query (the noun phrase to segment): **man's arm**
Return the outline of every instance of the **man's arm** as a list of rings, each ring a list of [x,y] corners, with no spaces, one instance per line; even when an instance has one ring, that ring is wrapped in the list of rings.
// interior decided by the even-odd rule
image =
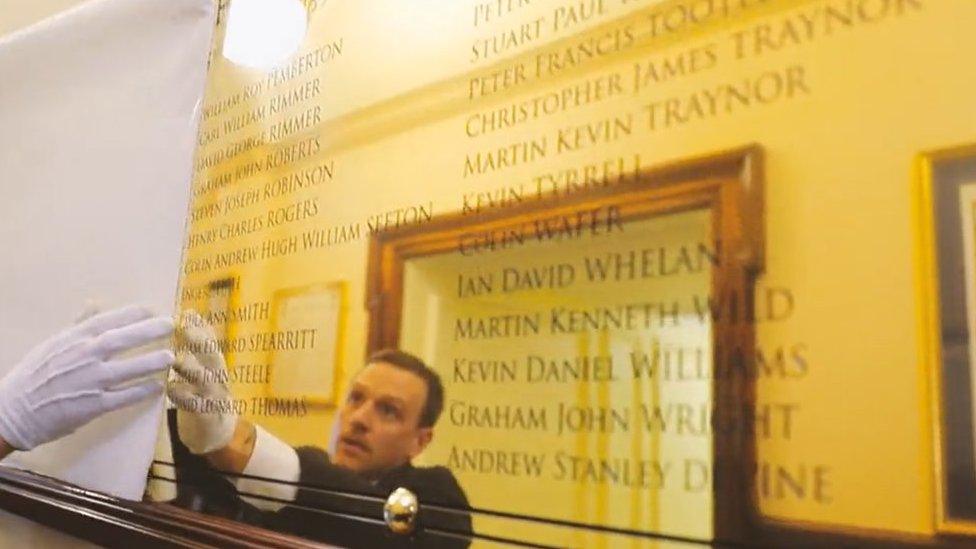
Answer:
[[[248,421],[239,418],[231,439],[227,446],[204,455],[210,465],[220,471],[236,474],[240,474],[244,472],[253,454],[257,437],[257,431],[254,425]]]
[[[242,498],[262,510],[282,512],[275,514],[276,526],[292,533],[335,542],[338,538],[365,545],[389,545],[396,541],[387,537],[381,528],[357,528],[355,524],[343,524],[343,532],[334,531],[337,524],[303,508],[341,508],[348,513],[364,515],[371,509],[359,499],[337,495],[335,491],[384,497],[396,486],[404,485],[415,491],[424,502],[452,507],[455,512],[439,515],[440,521],[432,526],[470,534],[472,530],[468,502],[463,490],[449,470],[442,467],[409,469],[405,476],[397,475],[375,485],[350,471],[333,464],[325,451],[315,447],[292,448],[261,428],[239,418],[233,437],[227,446],[204,456],[211,466],[222,471],[247,475],[233,480]],[[461,538],[444,540],[439,537],[424,537],[424,543],[433,548],[467,548],[470,541]],[[257,480],[251,476],[278,479],[286,482],[270,482]],[[300,507],[289,507],[286,503],[295,501]],[[319,486],[326,490],[309,489],[305,486]]]
[[[177,429],[179,438],[191,453],[204,457],[208,464],[217,471],[227,473],[242,497],[249,503],[263,510],[277,510],[291,502],[308,496],[309,490],[298,491],[298,481],[361,493],[374,491],[373,485],[352,472],[335,466],[323,450],[307,448],[298,451],[263,429],[236,415],[227,381],[226,365],[212,328],[196,313],[188,311],[184,314],[181,335],[187,344],[176,369],[183,381],[169,385],[169,395],[178,408]]]
[[[213,469],[228,474],[240,494],[249,503],[263,510],[276,510],[295,498],[300,470],[295,450],[263,429],[237,416],[227,379],[226,364],[215,334],[211,326],[194,311],[186,311],[182,317],[181,336],[185,344],[176,369],[182,380],[167,387],[169,394],[178,409],[176,420],[178,437],[191,453],[203,457]]]
[[[208,463],[218,471],[231,474],[231,480],[244,500],[260,509],[268,511],[276,511],[296,499],[301,471],[298,457],[294,449],[270,433],[246,420],[238,418],[234,433],[228,444],[224,447],[203,455]]]

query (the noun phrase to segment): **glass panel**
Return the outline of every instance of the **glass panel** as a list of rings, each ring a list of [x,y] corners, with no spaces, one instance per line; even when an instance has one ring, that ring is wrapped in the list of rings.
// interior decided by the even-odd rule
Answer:
[[[408,260],[405,267],[400,346],[435,367],[445,384],[445,416],[420,464],[445,465],[454,471],[474,507],[590,525],[711,540],[711,436],[710,432],[712,335],[707,305],[715,252],[710,243],[710,211],[695,211],[628,223],[620,234],[559,241],[539,240],[477,256],[449,253]],[[484,532],[532,539],[531,524],[505,525]],[[581,532],[572,546],[588,537]]]
[[[214,48],[195,170],[179,304],[217,329],[218,343],[181,349],[227,374],[206,374],[197,411],[170,412],[174,455],[179,504],[341,544],[385,534],[382,507],[392,489],[405,485],[420,495],[422,535],[468,535],[470,518],[479,543],[527,542],[561,546],[618,546],[761,540],[777,546],[885,544],[905,536],[938,544],[946,531],[976,536],[971,339],[973,315],[970,196],[959,190],[976,179],[946,166],[976,158],[976,73],[960,64],[960,53],[976,49],[976,3],[969,0],[747,0],[424,1],[330,2],[304,0],[307,27],[298,52],[269,69],[237,65]],[[432,426],[424,368],[366,358],[390,347],[415,355],[439,374],[445,388],[443,414]],[[224,8],[218,34],[231,33]]]

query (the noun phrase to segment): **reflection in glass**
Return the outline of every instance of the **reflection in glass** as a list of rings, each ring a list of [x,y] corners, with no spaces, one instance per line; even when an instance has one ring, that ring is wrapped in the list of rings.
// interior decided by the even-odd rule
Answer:
[[[707,305],[715,255],[709,240],[711,224],[709,211],[693,211],[625,223],[618,234],[560,240],[534,241],[476,256],[447,253],[408,260],[405,265],[400,347],[421,357],[439,371],[446,388],[445,411],[432,445],[422,458],[425,463],[447,464],[459,478],[473,506],[530,516],[705,539],[712,537],[711,434],[707,424],[711,402],[712,326]],[[531,537],[531,526],[523,524],[517,537]],[[476,518],[475,529],[480,533],[494,533]]]

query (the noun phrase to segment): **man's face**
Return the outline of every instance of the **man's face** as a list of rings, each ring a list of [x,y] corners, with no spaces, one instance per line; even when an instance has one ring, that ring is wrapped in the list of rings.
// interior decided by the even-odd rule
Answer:
[[[377,477],[389,470],[405,464],[422,452],[432,438],[432,429],[419,426],[420,417],[427,398],[427,386],[423,379],[412,373],[387,363],[379,362],[369,364],[357,375],[339,412],[339,432],[334,459],[336,464],[371,478]]]

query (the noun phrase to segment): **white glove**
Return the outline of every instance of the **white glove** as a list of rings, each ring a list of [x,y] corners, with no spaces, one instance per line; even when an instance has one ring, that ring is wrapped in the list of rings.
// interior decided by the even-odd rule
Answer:
[[[50,338],[30,351],[0,382],[0,435],[13,448],[27,450],[66,435],[104,413],[121,408],[162,392],[162,383],[150,379],[128,384],[134,380],[163,371],[175,360],[170,350],[159,350],[112,360],[114,355],[172,335],[173,323],[170,318],[154,317],[145,307],[131,306],[94,316]]]
[[[218,450],[228,445],[232,439],[237,423],[237,418],[227,380],[225,361],[212,327],[194,311],[186,311],[181,320],[181,328],[185,342],[183,347],[190,352],[180,352],[179,360],[174,367],[182,381],[170,383],[167,393],[178,409],[177,420],[179,437],[193,454],[203,454]]]

